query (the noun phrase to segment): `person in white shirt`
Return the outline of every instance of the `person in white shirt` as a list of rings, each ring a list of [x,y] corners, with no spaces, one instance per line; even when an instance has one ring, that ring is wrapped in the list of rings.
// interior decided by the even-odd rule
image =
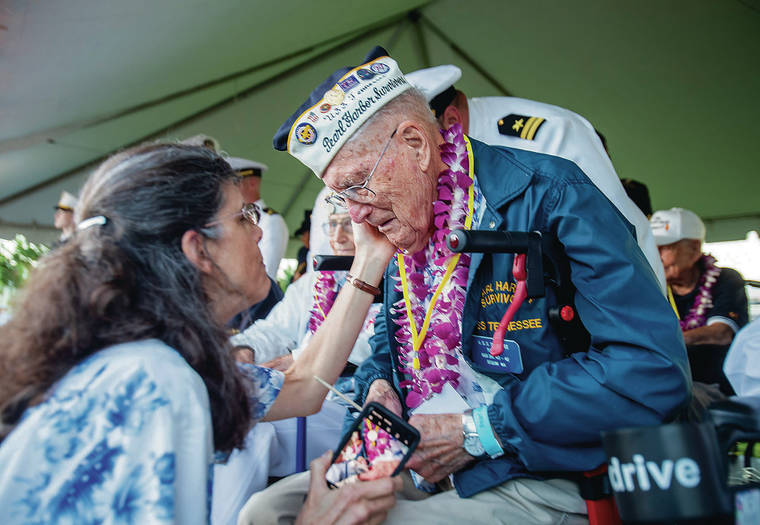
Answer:
[[[513,97],[487,97],[469,98],[453,86],[461,77],[461,70],[453,65],[442,65],[416,71],[406,75],[407,80],[424,94],[441,126],[446,129],[457,123],[461,124],[465,134],[484,143],[499,146],[504,146],[558,156],[575,162],[603,194],[608,198],[635,229],[639,246],[653,269],[664,293],[666,289],[664,270],[646,217],[627,195],[618,177],[601,141],[592,125],[583,117],[564,108],[536,101]]]
[[[258,245],[263,256],[267,274],[270,278],[275,279],[280,262],[286,251],[289,235],[287,226],[282,216],[266,204],[262,198],[260,190],[262,175],[269,167],[256,161],[235,157],[230,157],[226,159],[240,178],[240,190],[247,202],[254,202],[262,210],[262,214],[260,226],[264,234]]]

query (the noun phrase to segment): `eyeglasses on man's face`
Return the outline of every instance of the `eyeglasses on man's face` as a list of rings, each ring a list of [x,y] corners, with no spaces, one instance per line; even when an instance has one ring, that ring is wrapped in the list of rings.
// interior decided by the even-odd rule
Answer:
[[[342,219],[331,219],[327,222],[322,224],[322,228],[325,234],[332,236],[337,232],[338,228],[342,228],[344,232],[348,233],[352,233],[352,222],[349,216]]]
[[[376,195],[368,186],[376,170],[396,133],[397,127],[390,136],[368,176],[362,184],[351,186],[342,191],[333,193],[324,199],[330,204],[341,207],[347,207],[346,199],[359,203],[367,203],[372,201]]]
[[[240,211],[232,214],[221,217],[205,225],[204,228],[212,228],[220,224],[227,219],[240,217],[242,218],[252,225],[258,225],[261,217],[261,211],[257,204],[253,203],[248,203],[244,205]]]

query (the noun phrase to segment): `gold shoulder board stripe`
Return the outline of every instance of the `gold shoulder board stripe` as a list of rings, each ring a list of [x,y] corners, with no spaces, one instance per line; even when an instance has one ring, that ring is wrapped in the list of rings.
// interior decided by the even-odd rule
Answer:
[[[501,135],[517,137],[526,140],[534,140],[540,128],[546,120],[546,118],[514,114],[510,114],[503,117],[497,121],[497,126],[498,130]]]
[[[533,140],[536,132],[541,125],[545,119],[538,117],[530,117],[527,122],[523,129],[521,134],[521,138],[529,140]]]

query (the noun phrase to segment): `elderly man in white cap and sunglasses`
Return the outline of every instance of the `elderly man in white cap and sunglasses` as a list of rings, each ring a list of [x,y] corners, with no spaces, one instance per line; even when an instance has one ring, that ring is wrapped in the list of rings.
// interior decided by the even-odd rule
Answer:
[[[491,147],[467,137],[458,125],[442,132],[422,94],[411,86],[394,60],[376,47],[359,67],[340,69],[320,85],[275,135],[275,148],[285,149],[310,168],[336,193],[330,199],[345,203],[354,222],[368,222],[400,250],[386,270],[383,309],[376,319],[372,355],[357,369],[358,403],[377,401],[407,419],[423,436],[406,468],[415,471],[418,485],[433,494],[409,487],[386,517],[389,523],[586,523],[586,507],[575,482],[582,473],[606,462],[599,432],[634,425],[655,425],[674,416],[687,401],[690,384],[686,354],[675,317],[627,221],[576,165],[564,159],[513,149]],[[548,319],[555,291],[523,304],[504,344],[492,354],[495,332],[521,277],[513,275],[513,254],[454,254],[444,242],[452,229],[539,231],[555,236],[562,243],[575,287],[575,309],[591,337],[583,351],[569,355]],[[307,475],[294,475],[253,496],[240,515],[240,523],[286,523],[295,518],[308,485]],[[373,294],[377,291],[354,279],[350,283]]]
[[[743,277],[734,269],[717,267],[715,258],[703,252],[702,247],[706,232],[703,222],[693,211],[680,208],[656,211],[651,218],[652,230],[660,252],[668,283],[673,295],[689,357],[689,361],[694,381],[707,384],[717,384],[725,395],[735,394],[723,372],[723,363],[735,334],[748,322],[748,306]]]

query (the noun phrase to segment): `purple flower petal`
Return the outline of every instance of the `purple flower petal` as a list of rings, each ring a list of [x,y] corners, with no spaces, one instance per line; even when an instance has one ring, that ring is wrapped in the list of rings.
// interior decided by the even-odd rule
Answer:
[[[413,409],[421,405],[424,399],[420,394],[412,390],[407,395],[405,399],[405,403],[408,408]]]
[[[433,204],[433,213],[436,215],[442,214],[446,214],[449,212],[450,206],[447,204],[443,202],[439,201],[434,201]]]
[[[455,153],[449,152],[442,152],[441,155],[441,159],[445,164],[449,166],[453,166],[457,159],[457,157]]]

